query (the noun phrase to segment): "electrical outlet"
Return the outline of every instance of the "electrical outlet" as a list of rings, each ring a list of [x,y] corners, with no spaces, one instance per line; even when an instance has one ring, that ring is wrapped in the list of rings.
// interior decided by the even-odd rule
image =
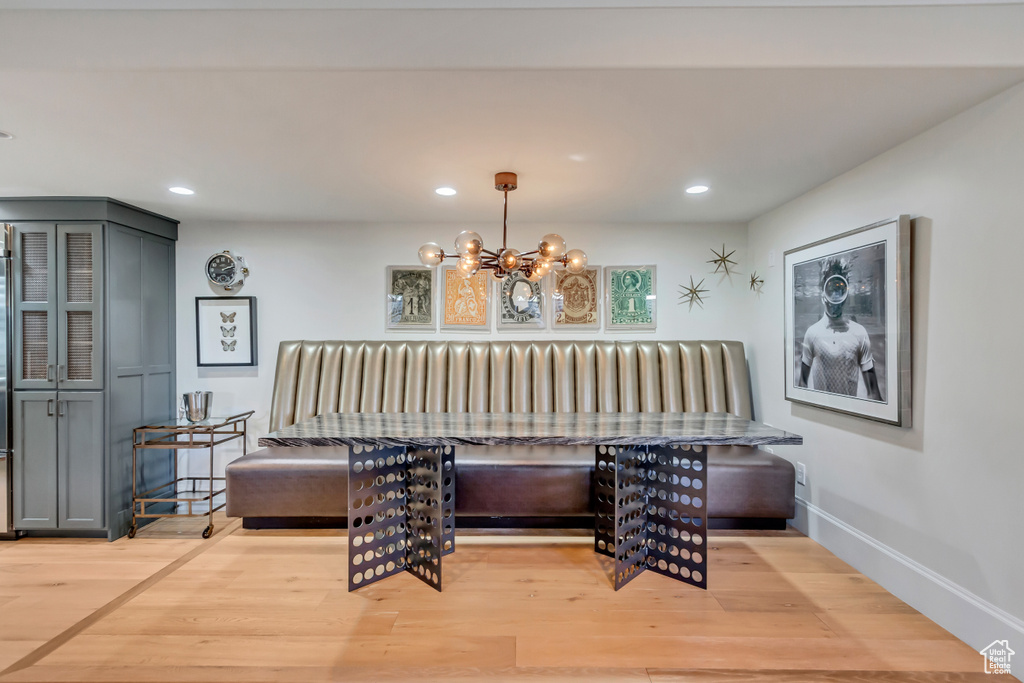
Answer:
[[[796,462],[796,483],[799,485],[806,485],[806,466],[800,462]]]

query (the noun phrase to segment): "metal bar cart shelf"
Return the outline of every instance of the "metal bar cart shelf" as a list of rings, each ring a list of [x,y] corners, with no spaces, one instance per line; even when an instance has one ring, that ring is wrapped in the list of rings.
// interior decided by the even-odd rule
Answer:
[[[182,420],[167,424],[149,425],[133,429],[132,482],[132,522],[127,536],[133,539],[138,531],[138,519],[168,517],[208,517],[207,525],[201,534],[204,539],[211,537],[214,527],[212,514],[226,506],[224,476],[214,476],[214,447],[241,438],[243,456],[246,451],[247,420],[255,411],[249,411],[224,418],[211,418],[198,422]],[[138,481],[138,450],[171,449],[176,450],[209,449],[209,476],[178,476],[178,458],[174,458],[173,479],[139,492]],[[152,512],[152,506],[173,504],[173,512]],[[205,482],[208,488],[196,490],[198,482]]]

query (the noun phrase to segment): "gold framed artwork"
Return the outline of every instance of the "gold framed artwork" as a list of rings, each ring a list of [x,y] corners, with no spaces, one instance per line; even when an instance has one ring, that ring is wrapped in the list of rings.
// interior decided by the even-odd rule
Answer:
[[[442,329],[467,332],[472,331],[486,332],[490,330],[489,305],[490,280],[486,272],[480,272],[468,278],[464,278],[454,266],[441,269],[442,311],[440,321]]]
[[[551,306],[552,310],[552,328],[557,331],[593,330],[600,329],[600,310],[601,306],[600,289],[600,267],[590,267],[575,275],[564,269],[555,271],[552,276]]]

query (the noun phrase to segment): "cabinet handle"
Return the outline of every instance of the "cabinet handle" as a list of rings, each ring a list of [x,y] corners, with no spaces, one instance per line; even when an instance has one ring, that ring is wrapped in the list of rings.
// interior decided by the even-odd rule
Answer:
[[[53,364],[48,364],[46,371],[46,382],[50,382],[54,381],[52,376],[53,370]]]
[[[57,364],[57,381],[62,382],[66,380],[65,365],[61,364]]]
[[[65,400],[57,400],[57,416],[62,418],[65,414]]]
[[[53,409],[54,399],[48,399],[46,403],[47,407],[47,416],[53,416],[54,414]]]

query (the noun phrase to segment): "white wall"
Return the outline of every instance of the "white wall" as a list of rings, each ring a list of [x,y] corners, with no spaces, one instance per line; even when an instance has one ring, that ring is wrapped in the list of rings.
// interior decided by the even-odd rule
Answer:
[[[802,503],[798,523],[814,538],[971,645],[981,648],[997,638],[1010,638],[1012,649],[1024,653],[1024,460],[1016,427],[1024,419],[1021,304],[1019,300],[1024,233],[1024,85],[1017,86],[750,223],[749,246],[753,265],[766,273],[764,302],[754,309],[752,343],[748,348],[755,399],[762,420],[804,435],[805,446],[777,449],[783,456],[807,464],[808,485],[797,487]],[[783,388],[782,251],[902,213],[909,213],[913,219],[913,428],[902,429],[786,402]],[[780,260],[774,269],[766,265],[772,249]]]
[[[479,230],[487,242],[500,236],[500,221],[493,226],[348,224],[212,223],[181,225],[177,250],[177,310],[178,390],[213,390],[215,414],[252,409],[256,411],[250,425],[249,448],[256,448],[256,438],[267,432],[278,342],[296,339],[457,339],[592,338],[605,336],[604,332],[569,334],[546,330],[526,333],[491,332],[486,334],[440,332],[386,332],[384,310],[385,267],[418,263],[417,250],[426,240],[447,244],[463,229]],[[653,264],[657,265],[658,327],[655,332],[619,334],[628,338],[745,340],[749,322],[734,313],[757,296],[748,289],[745,224],[690,225],[673,224],[623,225],[514,225],[509,228],[510,244],[525,251],[547,232],[558,231],[571,246],[585,249],[593,265]],[[243,255],[249,264],[251,275],[237,295],[257,297],[259,366],[255,368],[196,368],[194,297],[226,294],[208,283],[203,271],[207,257],[226,248]],[[709,289],[704,308],[678,305],[678,287],[692,275]],[[724,242],[741,270],[729,280],[721,274],[712,276],[711,247],[721,251]],[[226,444],[218,455],[218,467],[241,453]],[[198,457],[192,470],[201,469]]]

